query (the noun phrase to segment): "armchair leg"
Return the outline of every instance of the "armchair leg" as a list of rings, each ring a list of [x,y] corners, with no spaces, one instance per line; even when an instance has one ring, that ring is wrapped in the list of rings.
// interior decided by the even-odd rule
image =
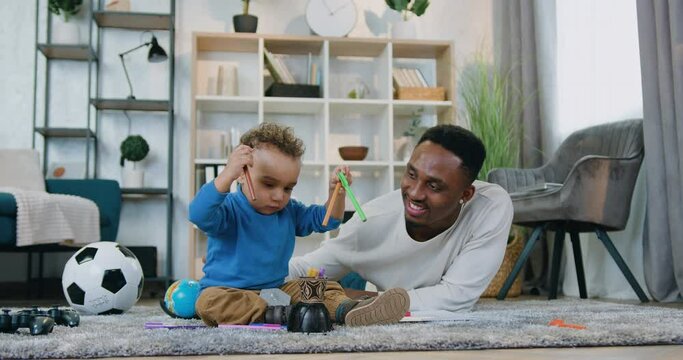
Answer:
[[[574,257],[575,264],[577,276],[577,280],[579,288],[580,298],[585,299],[587,298],[587,294],[585,276],[582,259],[582,255],[580,241],[578,232],[574,231],[570,231],[570,235]]]
[[[611,241],[609,237],[606,232],[602,229],[596,229],[595,231],[598,237],[602,242],[616,263],[639,298],[641,302],[645,303],[649,301],[649,300],[631,272],[629,268]]]
[[[503,286],[499,292],[497,296],[497,300],[504,300],[508,292],[517,276],[521,270],[532,250],[536,242],[545,228],[545,225],[535,227],[533,231],[526,244],[522,252],[516,262],[511,272],[506,279]]]
[[[560,269],[563,247],[564,244],[565,232],[564,228],[561,228],[556,231],[554,245],[552,262],[551,263],[551,275],[550,284],[551,286],[548,298],[548,300],[556,299],[557,297],[559,278]]]

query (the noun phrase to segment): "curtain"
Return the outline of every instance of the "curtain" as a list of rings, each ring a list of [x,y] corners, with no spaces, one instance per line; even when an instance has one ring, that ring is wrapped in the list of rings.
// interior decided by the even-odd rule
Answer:
[[[520,159],[520,168],[531,168],[540,166],[544,163],[543,144],[550,131],[548,124],[554,120],[556,83],[555,76],[555,34],[554,1],[520,0],[494,0],[493,6],[494,16],[494,45],[496,62],[503,74],[509,73],[510,79],[513,89],[512,93],[515,98],[512,103],[523,102],[523,107],[518,119],[521,140]],[[548,246],[546,241],[540,241],[541,245],[535,247],[526,265],[523,292],[535,294],[545,293],[548,268]]]
[[[513,98],[511,103],[515,104],[524,103],[523,107],[518,120],[518,127],[522,141],[520,155],[521,167],[526,168],[541,166],[543,161],[541,152],[542,142],[542,132],[539,96],[538,97],[539,83],[537,52],[537,42],[535,18],[535,0],[498,0],[494,3],[497,18],[495,22],[497,64],[504,74],[509,74],[513,90],[511,94]]]
[[[637,10],[643,92],[645,159],[647,178],[647,204],[643,246],[645,279],[649,291],[653,298],[660,301],[674,301],[682,299],[683,283],[683,0],[637,0]]]

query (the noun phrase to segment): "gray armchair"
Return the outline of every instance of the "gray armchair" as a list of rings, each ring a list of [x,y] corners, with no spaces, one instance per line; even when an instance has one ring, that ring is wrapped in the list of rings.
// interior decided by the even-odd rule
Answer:
[[[499,184],[510,193],[514,208],[513,223],[533,229],[524,249],[498,295],[499,300],[503,300],[541,234],[545,230],[555,231],[554,249],[551,264],[551,286],[549,299],[556,299],[559,276],[559,269],[566,232],[570,233],[581,299],[587,297],[579,237],[579,232],[595,232],[610,254],[642,302],[648,302],[647,297],[608,236],[607,231],[623,230],[629,217],[631,199],[644,154],[642,120],[629,120],[595,126],[575,132],[564,141],[548,163],[538,168],[530,169],[494,169],[488,175],[488,181]]]

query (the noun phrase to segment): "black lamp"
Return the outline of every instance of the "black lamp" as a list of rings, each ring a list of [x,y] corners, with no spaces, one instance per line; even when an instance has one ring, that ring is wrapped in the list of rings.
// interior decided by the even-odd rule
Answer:
[[[130,94],[127,99],[135,99],[131,82],[127,70],[124,59],[124,55],[125,55],[145,46],[151,46],[147,57],[149,62],[156,63],[165,61],[168,57],[164,49],[159,45],[156,37],[153,34],[151,41],[142,44],[124,52],[119,54],[119,55],[130,90]]]

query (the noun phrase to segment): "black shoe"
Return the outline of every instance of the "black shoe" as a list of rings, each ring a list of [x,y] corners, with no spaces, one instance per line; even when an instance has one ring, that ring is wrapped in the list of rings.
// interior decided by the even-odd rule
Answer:
[[[276,324],[287,325],[288,321],[291,311],[291,306],[289,305],[285,306],[281,305],[274,306],[267,306],[266,311],[264,317],[264,322],[270,324]]]

